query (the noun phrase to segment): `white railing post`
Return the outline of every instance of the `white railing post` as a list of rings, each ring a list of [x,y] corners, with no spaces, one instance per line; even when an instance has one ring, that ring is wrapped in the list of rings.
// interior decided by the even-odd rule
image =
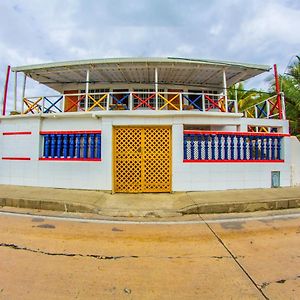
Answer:
[[[42,97],[42,113],[44,113],[45,102],[45,98],[43,95]]]
[[[155,68],[155,110],[158,110],[158,70],[159,69]]]
[[[267,116],[268,120],[270,116],[270,104],[268,100],[266,100],[266,104]]]
[[[256,104],[254,108],[255,108],[255,118],[258,118],[258,114],[257,107]]]
[[[128,92],[130,93],[129,96],[129,110],[133,110],[133,100],[132,91]]]
[[[179,93],[179,98],[180,104],[179,102],[180,106],[180,111],[184,110],[183,109],[183,104],[182,100],[183,102],[182,92]]]
[[[22,111],[21,111],[23,114],[24,110],[24,100],[25,96],[26,82],[27,77],[25,73],[24,74],[23,84],[22,91]]]
[[[225,69],[223,69],[223,90],[225,106],[225,112],[228,112],[227,92],[227,88],[226,75]]]
[[[235,113],[238,113],[238,101],[236,100],[234,101]]]
[[[285,120],[286,118],[286,112],[285,103],[284,94],[282,91],[280,94],[281,100],[280,98],[281,102],[282,114],[282,119]]]
[[[85,112],[87,112],[88,108],[88,101],[89,85],[89,69],[87,69],[86,74],[86,84],[85,99]]]
[[[62,112],[65,112],[65,94],[61,95],[63,96],[62,103],[62,107],[61,108]]]
[[[110,92],[108,92],[107,95],[107,101],[106,106],[106,110],[109,111],[110,99]]]
[[[203,112],[205,112],[205,95],[202,91],[202,100]]]
[[[17,109],[17,72],[15,72],[14,83],[14,106],[13,108],[15,112]]]

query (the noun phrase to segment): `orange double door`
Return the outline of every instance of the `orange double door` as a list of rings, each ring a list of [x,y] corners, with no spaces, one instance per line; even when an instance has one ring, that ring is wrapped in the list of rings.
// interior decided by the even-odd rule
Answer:
[[[114,192],[134,193],[153,192],[171,192],[172,162],[172,149],[171,127],[164,126],[156,127],[130,127],[119,126],[113,128],[113,188]]]

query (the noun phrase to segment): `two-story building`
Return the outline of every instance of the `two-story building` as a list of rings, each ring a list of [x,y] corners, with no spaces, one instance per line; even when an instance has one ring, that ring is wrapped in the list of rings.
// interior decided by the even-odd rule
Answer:
[[[64,62],[25,66],[12,68],[16,80],[22,73],[24,77],[21,96],[15,92],[14,107],[20,100],[22,108],[20,114],[2,116],[0,120],[0,184],[8,184],[83,189],[107,190],[115,192],[160,192],[260,188],[267,188],[273,185],[288,186],[294,184],[291,157],[291,145],[288,124],[284,111],[284,101],[281,93],[267,99],[243,112],[238,111],[238,99],[230,99],[227,94],[228,87],[270,70],[270,66],[217,61],[174,58],[119,58]],[[55,95],[42,95],[35,97],[26,93],[26,81],[28,77],[53,89]]]

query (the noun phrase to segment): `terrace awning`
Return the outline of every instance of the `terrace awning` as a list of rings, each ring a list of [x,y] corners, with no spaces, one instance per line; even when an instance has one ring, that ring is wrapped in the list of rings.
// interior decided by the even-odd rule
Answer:
[[[151,84],[155,82],[155,69],[157,69],[158,75],[158,83],[166,85],[180,85],[216,89],[223,88],[223,72],[225,69],[226,75],[227,86],[243,81],[270,70],[270,66],[220,61],[177,58],[168,57],[166,58],[131,58],[99,59],[72,61],[42,64],[17,67],[11,68],[15,72],[22,72],[31,78],[43,84],[61,92],[64,85],[77,83],[82,84],[86,83],[86,73],[89,69],[89,82],[103,84],[132,84],[136,83]]]

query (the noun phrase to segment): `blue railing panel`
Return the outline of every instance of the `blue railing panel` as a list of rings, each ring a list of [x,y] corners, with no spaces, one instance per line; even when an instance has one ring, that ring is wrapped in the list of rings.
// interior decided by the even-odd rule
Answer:
[[[263,161],[273,161],[282,160],[282,145],[283,137],[264,134],[259,134],[255,135],[251,134],[217,133],[213,132],[212,134],[206,133],[184,133],[183,142],[183,156],[185,161]]]
[[[49,134],[41,131],[41,135],[43,138],[43,148],[42,159],[58,159],[85,160],[101,160],[101,133],[95,132],[81,132],[83,133],[73,132],[75,133],[69,132],[66,133],[62,132],[49,132]]]

